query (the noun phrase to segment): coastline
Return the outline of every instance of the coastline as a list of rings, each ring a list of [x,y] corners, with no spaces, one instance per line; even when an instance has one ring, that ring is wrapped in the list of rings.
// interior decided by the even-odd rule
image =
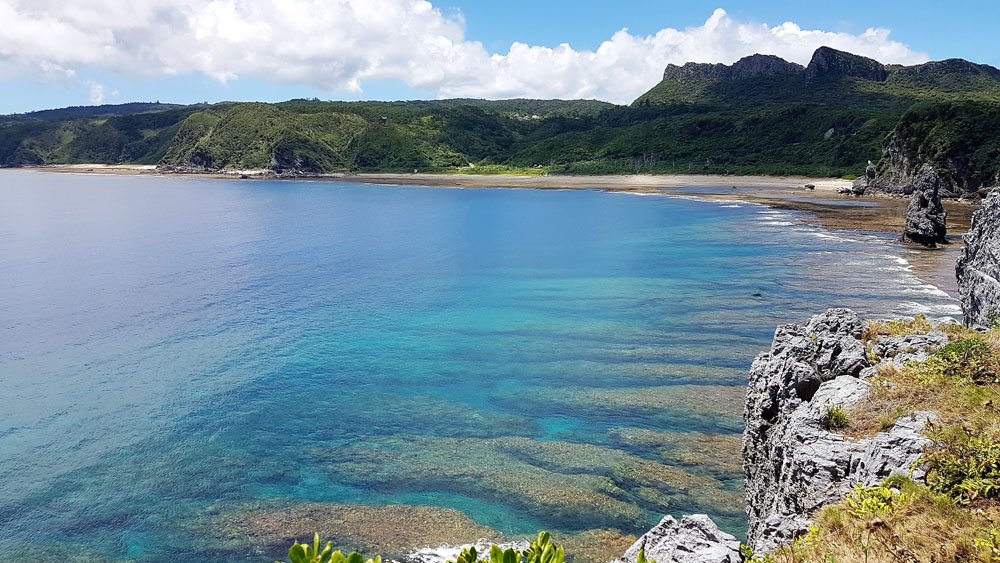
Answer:
[[[720,201],[737,201],[764,205],[777,209],[802,212],[802,219],[828,230],[889,234],[896,235],[902,230],[908,198],[888,196],[857,196],[841,194],[838,190],[851,185],[850,180],[796,176],[658,175],[608,175],[580,176],[562,175],[528,176],[470,174],[390,173],[335,174],[295,177],[279,177],[266,170],[237,170],[220,173],[165,172],[152,165],[73,164],[1,169],[48,173],[208,178],[235,180],[283,180],[340,183],[358,183],[376,186],[418,186],[460,189],[504,188],[554,190],[593,190],[640,195],[672,195]],[[926,249],[913,245],[899,243],[915,273],[921,279],[954,296],[958,293],[954,273],[954,264],[963,245],[961,236],[968,230],[972,214],[978,206],[966,202],[946,201],[951,245],[937,249]]]

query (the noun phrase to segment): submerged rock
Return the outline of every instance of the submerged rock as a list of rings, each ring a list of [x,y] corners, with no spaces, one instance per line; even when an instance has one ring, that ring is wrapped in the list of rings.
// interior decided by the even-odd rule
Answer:
[[[981,209],[974,213],[970,229],[964,237],[965,245],[956,265],[956,271],[965,321],[968,326],[978,328],[988,328],[994,326],[1000,319],[1000,192],[994,192],[983,201]]]
[[[806,532],[812,515],[826,504],[841,501],[856,483],[873,484],[894,473],[906,473],[928,442],[921,432],[932,414],[919,413],[898,422],[892,430],[868,439],[852,440],[826,429],[823,420],[830,407],[847,408],[860,402],[867,394],[869,386],[861,377],[873,371],[861,338],[866,325],[849,309],[833,309],[812,318],[806,326],[786,325],[778,328],[770,351],[755,358],[750,372],[745,414],[746,423],[743,451],[748,519],[748,543],[759,553],[766,553]],[[908,342],[907,353],[925,353],[924,342]],[[937,345],[937,339],[928,339],[927,346]],[[888,344],[893,351],[904,345]]]
[[[913,242],[933,248],[939,243],[946,244],[946,219],[947,215],[943,207],[939,193],[942,180],[935,170],[929,165],[924,165],[913,180],[913,190],[907,211],[905,224],[902,238],[906,241]]]
[[[684,516],[679,523],[671,516],[666,516],[653,528],[640,537],[626,552],[624,556],[618,563],[635,563],[640,550],[644,550],[645,557],[658,563],[739,563],[741,559],[739,554],[740,542],[733,536],[720,530],[717,526],[706,514]]]

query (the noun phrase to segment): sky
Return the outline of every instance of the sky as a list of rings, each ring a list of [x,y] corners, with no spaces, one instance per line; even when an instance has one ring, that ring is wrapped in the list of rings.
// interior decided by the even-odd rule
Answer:
[[[627,104],[658,81],[666,64],[691,61],[730,63],[752,53],[774,54],[805,65],[815,49],[823,44],[892,63],[909,64],[954,57],[1000,66],[1000,52],[993,39],[1000,20],[1000,0],[903,1],[796,1],[550,0],[72,0],[0,0],[0,114],[66,106],[147,101],[187,103],[233,100],[279,101],[294,98],[399,100],[454,97],[499,98],[586,98]]]

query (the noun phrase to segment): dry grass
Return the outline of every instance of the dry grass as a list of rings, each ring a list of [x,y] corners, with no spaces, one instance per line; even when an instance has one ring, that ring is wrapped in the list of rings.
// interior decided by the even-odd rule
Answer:
[[[911,319],[905,319],[889,321],[869,321],[865,331],[862,336],[862,340],[866,343],[875,340],[880,336],[903,336],[917,334],[926,334],[932,331],[934,327],[930,322],[925,315],[919,315]]]
[[[995,384],[980,384],[963,375],[962,370],[968,368],[968,362],[956,362],[944,350],[924,364],[909,365],[901,368],[890,365],[880,367],[878,375],[870,380],[871,390],[867,398],[847,411],[849,424],[844,433],[853,438],[867,437],[891,428],[895,421],[916,411],[932,411],[937,413],[943,426],[957,425],[977,430],[1000,425],[1000,388]],[[976,340],[984,342],[993,354],[980,354],[970,359],[981,370],[983,366],[995,374],[1000,373],[1000,331],[995,330],[988,333],[976,333],[960,327],[951,326],[947,330],[952,342],[970,342]]]
[[[908,480],[898,479],[894,484],[902,491],[904,499],[900,507],[890,514],[858,514],[849,510],[842,504],[826,507],[817,515],[815,529],[792,546],[780,550],[770,558],[776,563],[855,563],[946,562],[981,562],[1000,561],[992,554],[991,533],[1000,533],[1000,507],[994,505],[970,510],[957,505],[948,498],[931,492],[925,487]]]

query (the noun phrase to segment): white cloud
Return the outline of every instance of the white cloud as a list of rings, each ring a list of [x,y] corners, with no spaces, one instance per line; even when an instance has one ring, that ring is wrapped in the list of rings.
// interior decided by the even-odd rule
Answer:
[[[90,102],[94,105],[100,105],[104,103],[106,98],[106,91],[104,86],[100,84],[96,83],[90,83],[90,97],[89,95]]]
[[[805,64],[815,48],[824,45],[864,55],[889,63],[925,62],[927,56],[889,38],[888,29],[870,29],[858,35],[801,28],[790,21],[774,26],[736,21],[723,10],[716,10],[702,26],[682,30],[665,28],[650,36],[636,36],[622,29],[594,50],[577,50],[566,44],[552,47],[514,43],[506,53],[489,53],[480,42],[467,39],[461,16],[447,16],[425,0],[91,0],[0,0],[0,75],[71,76],[83,67],[136,75],[200,73],[223,82],[249,77],[285,84],[313,86],[330,92],[361,92],[367,79],[395,79],[438,96],[595,98],[627,103],[658,81],[666,63],[701,62],[729,62],[760,51]]]

